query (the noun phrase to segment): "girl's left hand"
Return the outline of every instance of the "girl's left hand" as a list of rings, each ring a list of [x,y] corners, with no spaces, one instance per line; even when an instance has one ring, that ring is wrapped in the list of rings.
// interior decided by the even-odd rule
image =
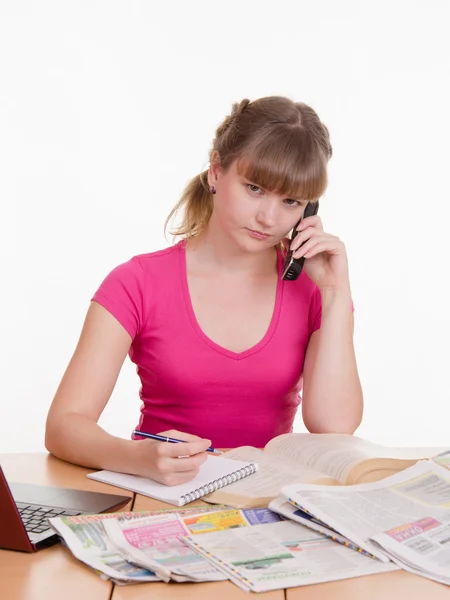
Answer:
[[[293,258],[299,258],[303,256],[307,259],[304,265],[304,269],[309,277],[321,290],[328,289],[340,289],[349,287],[349,277],[347,256],[345,246],[339,238],[324,232],[321,219],[318,215],[304,218],[297,228],[298,232],[290,247],[294,251]],[[300,245],[305,242],[301,249]]]

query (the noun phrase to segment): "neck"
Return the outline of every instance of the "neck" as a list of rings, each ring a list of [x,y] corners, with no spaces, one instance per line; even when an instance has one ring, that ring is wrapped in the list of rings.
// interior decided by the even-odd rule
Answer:
[[[205,268],[218,269],[223,273],[251,275],[249,274],[262,274],[273,273],[274,260],[276,265],[276,259],[277,255],[275,246],[259,252],[247,252],[239,247],[233,240],[223,234],[223,230],[214,227],[209,224],[202,234],[197,237],[189,239],[187,243],[187,249],[198,264]]]

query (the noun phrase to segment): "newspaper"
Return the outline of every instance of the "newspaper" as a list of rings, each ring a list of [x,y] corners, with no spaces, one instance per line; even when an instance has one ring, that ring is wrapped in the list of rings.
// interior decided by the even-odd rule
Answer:
[[[218,510],[216,506],[212,511],[186,515],[175,512],[169,515],[154,516],[128,521],[119,519],[111,520],[105,523],[105,531],[124,558],[136,565],[152,571],[163,581],[215,581],[227,579],[227,576],[202,556],[197,553],[184,543],[182,538],[188,535],[206,535],[206,532],[215,532],[232,528],[246,528],[254,524],[267,523],[280,520],[279,516],[267,509],[236,510],[238,509]]]
[[[150,511],[110,513],[89,515],[81,515],[69,517],[57,517],[49,519],[49,523],[53,529],[60,537],[75,557],[93,569],[105,579],[111,579],[117,583],[121,584],[161,580],[152,571],[133,564],[126,560],[108,536],[104,526],[105,521],[118,520],[129,523],[146,516],[171,513],[171,510],[148,510]],[[217,511],[217,507],[193,507],[177,511],[184,514]]]
[[[366,551],[385,562],[390,560],[389,554],[370,539],[377,534],[392,529],[408,521],[413,522],[431,516],[444,523],[450,523],[450,471],[432,460],[425,460],[418,463],[396,474],[376,482],[347,486],[323,486],[308,484],[298,484],[284,487],[281,491],[282,497]]]
[[[196,536],[186,536],[185,543],[214,565],[239,587],[246,591],[261,592],[362,576],[400,569],[394,563],[385,563],[356,552],[302,525],[288,520],[245,528],[229,529]]]
[[[372,541],[385,551],[395,563],[406,570],[429,578],[445,584],[450,585],[450,517],[445,521],[434,518],[430,516],[413,522],[407,523],[372,537]]]
[[[277,513],[286,518],[301,524],[314,530],[335,541],[369,556],[373,556],[347,538],[341,535],[336,531],[328,527],[311,515],[298,508],[286,500],[282,497],[279,497],[270,502],[269,509]]]
[[[432,460],[438,464],[450,470],[450,450],[447,450],[435,456]]]
[[[95,515],[82,515],[71,517],[57,517],[48,520],[54,530],[63,540],[74,556],[95,570],[105,578],[109,578],[121,582],[140,582],[157,581],[160,579],[155,574],[147,569],[131,564],[124,559],[107,535],[104,526],[104,522],[113,518],[118,518],[119,514],[132,521],[137,513],[108,513]]]

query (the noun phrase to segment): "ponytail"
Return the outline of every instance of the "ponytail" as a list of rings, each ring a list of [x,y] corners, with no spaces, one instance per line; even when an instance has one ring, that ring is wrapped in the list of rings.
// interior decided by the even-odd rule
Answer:
[[[212,196],[209,190],[207,180],[207,176],[208,170],[203,172],[191,179],[185,188],[180,199],[169,214],[165,222],[164,231],[166,232],[169,223],[178,211],[183,210],[183,216],[181,224],[169,233],[175,236],[180,236],[187,238],[197,236],[204,230],[211,216],[213,208]]]

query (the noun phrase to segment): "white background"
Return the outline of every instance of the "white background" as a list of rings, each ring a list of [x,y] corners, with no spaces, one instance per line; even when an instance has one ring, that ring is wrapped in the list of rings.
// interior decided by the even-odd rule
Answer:
[[[325,1],[242,0],[173,2],[92,0],[78,1],[0,1],[0,111],[1,259],[0,452],[43,451],[44,423],[49,404],[75,346],[90,298],[106,274],[115,266],[135,255],[169,246],[163,235],[163,221],[188,179],[205,167],[214,130],[236,100],[278,94],[311,104],[330,129],[334,153],[330,166],[330,186],[320,206],[325,227],[347,242],[356,319],[355,343],[365,396],[365,416],[357,435],[388,445],[450,445],[449,337],[449,221],[450,47],[449,40],[450,4],[447,0]],[[100,424],[113,433],[128,437],[139,416],[138,378],[128,358]],[[304,431],[300,415],[295,430]]]

